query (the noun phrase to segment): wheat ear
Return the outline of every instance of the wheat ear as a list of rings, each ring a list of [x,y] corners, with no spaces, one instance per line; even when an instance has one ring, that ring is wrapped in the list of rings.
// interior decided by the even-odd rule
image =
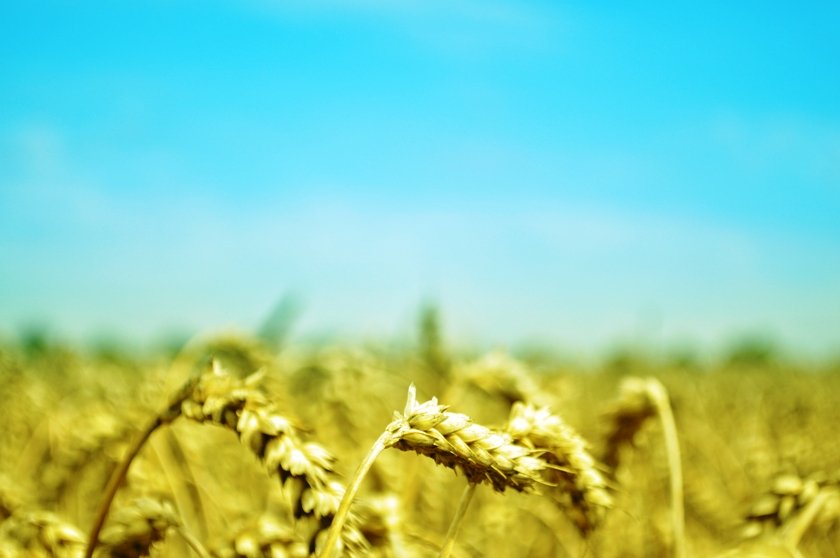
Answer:
[[[260,379],[259,374],[242,379],[223,373],[217,366],[213,373],[205,374],[191,396],[183,402],[183,416],[194,421],[221,426],[234,432],[245,446],[261,460],[270,474],[276,475],[293,496],[293,511],[295,518],[312,517],[319,526],[309,541],[310,552],[314,552],[321,537],[333,522],[333,517],[345,492],[333,469],[333,456],[324,448],[316,443],[304,441],[298,428],[261,392],[254,387]],[[368,543],[358,528],[358,518],[352,517],[341,534],[342,547],[350,554],[362,554],[368,549]]]
[[[606,512],[612,505],[612,499],[606,488],[606,482],[586,447],[586,442],[565,422],[547,408],[538,408],[533,405],[517,402],[512,408],[507,428],[516,443],[534,450],[551,466],[545,472],[546,479],[556,488],[549,492],[564,508],[581,533],[586,534],[602,521]]]
[[[648,388],[646,380],[635,377],[623,378],[620,386],[618,398],[606,414],[606,418],[610,425],[600,460],[614,473],[620,462],[621,451],[623,447],[632,444],[637,434],[648,420],[656,416],[656,409],[648,393]]]
[[[254,558],[266,556],[277,556],[285,558],[305,558],[309,556],[308,546],[298,538],[291,525],[270,514],[263,514],[252,523],[239,531],[234,539],[221,548],[214,549],[214,556],[221,558]]]
[[[335,517],[326,542],[323,558],[330,558],[337,549],[338,536],[353,499],[358,491],[366,474],[379,454],[386,449],[392,447],[405,451],[411,451],[430,457],[437,463],[461,472],[471,484],[488,483],[499,492],[509,488],[519,491],[529,490],[544,482],[542,473],[548,465],[530,449],[514,443],[508,432],[496,431],[475,423],[466,415],[446,411],[447,407],[438,403],[436,397],[422,403],[417,403],[415,386],[410,385],[404,413],[395,413],[394,419],[376,441],[359,467],[345,493]]]

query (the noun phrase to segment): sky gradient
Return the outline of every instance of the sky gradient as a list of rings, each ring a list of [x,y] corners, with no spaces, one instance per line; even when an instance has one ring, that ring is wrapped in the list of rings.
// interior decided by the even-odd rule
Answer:
[[[468,343],[511,344],[529,340],[573,350],[592,351],[623,342],[663,347],[684,343],[715,347],[740,336],[767,335],[791,350],[820,355],[838,351],[840,340],[840,4],[703,3],[690,7],[655,1],[641,7],[609,2],[417,1],[154,1],[129,3],[12,0],[0,8],[0,334],[39,324],[75,339],[104,335],[133,340],[228,327],[255,328],[279,298],[292,294],[301,301],[300,333],[394,339],[410,335],[421,303],[436,301],[452,338]]]

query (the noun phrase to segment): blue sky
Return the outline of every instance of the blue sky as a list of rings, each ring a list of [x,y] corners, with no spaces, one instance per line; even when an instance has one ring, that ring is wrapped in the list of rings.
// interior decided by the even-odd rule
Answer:
[[[226,327],[254,328],[279,298],[293,292],[303,303],[298,331],[386,339],[410,335],[421,302],[438,302],[452,337],[465,343],[514,344],[529,339],[571,350],[592,351],[629,341],[659,348],[685,343],[715,348],[738,336],[766,334],[795,351],[826,355],[840,347],[840,208],[840,5],[826,1],[792,7],[786,3],[651,3],[373,0],[76,2],[4,1],[0,16],[0,333],[39,323],[73,339],[105,334],[139,341],[172,331],[211,331]]]

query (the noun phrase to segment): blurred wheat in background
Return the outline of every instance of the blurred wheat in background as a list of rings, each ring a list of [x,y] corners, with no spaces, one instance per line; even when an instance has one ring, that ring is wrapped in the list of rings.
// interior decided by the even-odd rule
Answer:
[[[840,445],[834,443],[840,371],[833,365],[804,369],[791,362],[743,357],[703,366],[625,358],[620,365],[575,368],[536,354],[520,359],[498,351],[483,355],[456,354],[445,349],[436,320],[425,321],[417,348],[394,349],[344,346],[274,349],[259,337],[227,335],[193,341],[175,354],[84,354],[54,343],[36,347],[5,344],[1,354],[3,434],[0,457],[0,556],[246,556],[577,556],[622,557],[681,556],[836,556],[840,547]],[[380,438],[373,460],[364,457]]]

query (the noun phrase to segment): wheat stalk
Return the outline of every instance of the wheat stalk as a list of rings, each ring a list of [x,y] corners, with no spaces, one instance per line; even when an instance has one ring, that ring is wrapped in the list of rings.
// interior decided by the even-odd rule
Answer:
[[[152,434],[160,427],[170,423],[180,416],[181,405],[189,398],[195,387],[198,380],[196,376],[191,376],[177,391],[168,403],[165,409],[158,413],[140,433],[129,449],[119,466],[112,474],[106,487],[104,496],[97,511],[95,519],[88,538],[88,544],[85,554],[85,558],[92,558],[95,549],[99,541],[99,534],[104,524],[116,493],[124,480],[132,463]]]
[[[673,551],[675,558],[682,558],[686,555],[683,483],[681,459],[681,455],[675,420],[672,411],[667,390],[656,378],[647,378],[647,391],[657,412],[663,431],[663,437],[667,455],[669,469],[671,504],[671,523],[673,535]]]
[[[417,402],[414,384],[409,387],[407,401],[403,413],[394,413],[394,419],[375,443],[359,467],[342,500],[326,543],[323,558],[330,558],[337,549],[338,533],[366,474],[379,454],[386,449],[391,447],[405,451],[411,451],[430,457],[437,463],[462,473],[471,484],[488,483],[498,492],[509,488],[519,491],[529,490],[544,482],[542,474],[547,464],[531,450],[513,442],[511,436],[503,431],[496,431],[473,422],[467,415],[450,412],[434,398],[422,403]]]
[[[684,501],[681,458],[676,426],[667,391],[663,385],[655,378],[631,378],[624,379],[621,385],[621,395],[614,409],[610,412],[612,425],[602,460],[614,470],[619,462],[619,454],[621,447],[631,443],[639,430],[651,417],[658,417],[662,428],[669,469],[671,526],[673,535],[673,553],[676,558],[685,557],[685,534]]]
[[[205,374],[189,398],[182,403],[183,416],[198,422],[222,426],[236,433],[242,443],[262,461],[269,473],[277,476],[293,498],[292,508],[295,518],[312,517],[318,526],[309,543],[310,551],[314,552],[321,536],[330,525],[344,493],[344,487],[333,470],[334,458],[326,449],[316,443],[304,441],[298,428],[261,392],[254,388],[261,376],[255,375],[242,379],[225,374],[217,367],[212,374]],[[354,555],[363,553],[369,544],[358,529],[358,518],[352,517],[341,534],[342,546],[347,553]]]
[[[455,513],[448,530],[440,551],[439,558],[448,558],[451,554],[454,548],[458,533],[462,524],[468,508],[474,497],[477,485],[473,483],[469,483],[462,495]]]

